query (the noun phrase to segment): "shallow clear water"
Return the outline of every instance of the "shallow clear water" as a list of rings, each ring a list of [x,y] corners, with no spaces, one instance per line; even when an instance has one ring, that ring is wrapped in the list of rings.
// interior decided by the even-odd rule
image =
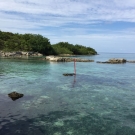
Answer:
[[[27,60],[15,59],[0,59],[0,135],[135,135],[135,63],[117,64],[100,64],[95,62],[85,63],[76,63],[77,69],[77,76],[63,76],[62,73],[73,73],[73,62],[65,63],[46,62],[41,60],[32,59]],[[101,53],[100,55],[92,56],[81,56],[81,57],[95,60],[96,61],[105,61],[111,58],[124,58],[128,60],[135,60],[135,54],[109,54]],[[8,93],[13,91],[16,91],[24,94],[25,96],[13,102],[8,96]]]

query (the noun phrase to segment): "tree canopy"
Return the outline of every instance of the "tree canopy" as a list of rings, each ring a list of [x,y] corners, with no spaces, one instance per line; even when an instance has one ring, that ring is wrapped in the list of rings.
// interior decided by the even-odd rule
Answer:
[[[91,54],[97,54],[97,53],[93,48],[87,47],[80,45],[74,45],[67,42],[60,42],[56,44],[52,45],[50,43],[49,39],[38,34],[22,34],[14,33],[16,34],[9,32],[4,32],[0,31],[0,50],[7,51],[32,51],[41,53],[45,55],[51,55],[68,54],[84,55]]]
[[[81,45],[75,44],[77,45],[70,44],[67,42],[59,42],[59,43],[52,45],[52,46],[58,55],[59,54],[68,54],[83,55],[88,55],[92,54],[93,55],[98,53],[92,48],[88,47],[86,47]]]

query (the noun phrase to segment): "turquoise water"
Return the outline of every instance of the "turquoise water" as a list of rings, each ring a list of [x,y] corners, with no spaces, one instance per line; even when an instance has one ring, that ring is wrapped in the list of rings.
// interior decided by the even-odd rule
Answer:
[[[135,63],[117,64],[100,64],[95,62],[85,63],[76,63],[77,76],[63,76],[62,73],[73,73],[73,62],[65,63],[48,62],[34,59],[23,60],[19,59],[0,59],[0,135],[135,135]],[[105,61],[111,58],[124,58],[128,60],[135,60],[135,54],[113,54],[101,53],[100,55],[92,56],[81,56],[81,57],[95,60],[96,61]],[[24,94],[25,96],[15,101],[12,101],[7,94],[13,91],[16,91]]]

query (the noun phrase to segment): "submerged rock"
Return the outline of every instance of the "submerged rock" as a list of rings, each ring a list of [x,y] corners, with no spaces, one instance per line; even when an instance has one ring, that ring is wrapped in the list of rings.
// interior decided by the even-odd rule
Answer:
[[[14,91],[14,92],[9,93],[8,96],[14,101],[24,96],[23,94],[19,93],[18,93]]]
[[[135,61],[133,60],[131,60],[126,62],[130,63],[135,63]]]
[[[96,62],[99,63],[104,63],[102,64],[107,63],[111,63],[107,61],[104,62],[98,61]]]
[[[77,74],[74,73],[65,73],[62,75],[67,76],[72,76]]]

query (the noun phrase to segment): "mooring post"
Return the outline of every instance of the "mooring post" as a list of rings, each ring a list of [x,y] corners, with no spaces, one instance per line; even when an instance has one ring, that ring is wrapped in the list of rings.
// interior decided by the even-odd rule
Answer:
[[[74,59],[74,73],[76,76],[76,59]]]

